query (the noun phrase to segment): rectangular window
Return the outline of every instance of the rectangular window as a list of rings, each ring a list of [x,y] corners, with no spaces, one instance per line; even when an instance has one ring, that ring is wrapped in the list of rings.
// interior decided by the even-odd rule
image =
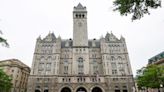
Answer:
[[[98,67],[99,66],[95,65],[93,67],[94,74],[98,73]]]
[[[83,62],[83,58],[79,58],[78,63],[78,74],[83,74],[84,68]]]
[[[111,65],[112,69],[116,69],[117,67],[115,62],[111,62]]]
[[[68,66],[64,66],[64,74],[68,74]]]
[[[47,63],[46,68],[47,71],[50,71],[51,69],[51,63]]]
[[[42,74],[42,71],[38,70],[38,74]]]
[[[39,71],[43,71],[44,69],[44,63],[39,63],[39,68],[38,69]]]
[[[46,71],[46,75],[50,74],[50,72],[48,71]]]
[[[124,68],[124,66],[122,62],[118,63],[119,68]]]
[[[112,70],[112,74],[117,74],[117,70]]]
[[[78,68],[79,66],[79,74],[83,74],[83,65],[79,65]]]
[[[14,72],[14,70],[11,71]]]

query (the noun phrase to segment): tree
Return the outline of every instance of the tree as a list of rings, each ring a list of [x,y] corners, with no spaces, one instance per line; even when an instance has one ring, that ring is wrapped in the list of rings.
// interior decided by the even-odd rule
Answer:
[[[0,92],[9,92],[12,86],[11,80],[12,80],[10,76],[8,76],[1,68],[0,71]]]
[[[128,14],[132,14],[132,20],[134,20],[142,18],[144,15],[145,14],[150,14],[149,9],[158,9],[156,8],[161,7],[161,0],[116,0],[113,2],[115,7],[114,10],[115,11],[119,11],[120,14],[123,15],[127,16]]]
[[[1,42],[4,46],[8,47],[9,45],[7,41],[7,40],[0,36],[0,44]],[[2,35],[3,34],[1,30],[0,31],[0,35]]]
[[[152,65],[149,66],[141,69],[140,68],[137,72],[137,77],[136,75],[137,80],[137,84],[139,89],[140,89],[147,88],[145,89],[152,88],[157,88],[159,89],[161,84],[164,85],[164,66]]]

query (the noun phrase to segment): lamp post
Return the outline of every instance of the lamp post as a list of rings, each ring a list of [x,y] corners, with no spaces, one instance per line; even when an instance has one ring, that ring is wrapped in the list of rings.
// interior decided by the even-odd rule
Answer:
[[[163,92],[163,86],[164,85],[160,84],[160,92]]]

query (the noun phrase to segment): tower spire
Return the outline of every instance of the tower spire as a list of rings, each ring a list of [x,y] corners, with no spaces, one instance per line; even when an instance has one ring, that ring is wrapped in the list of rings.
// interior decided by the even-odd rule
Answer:
[[[77,6],[77,8],[83,8],[82,4],[80,2]]]

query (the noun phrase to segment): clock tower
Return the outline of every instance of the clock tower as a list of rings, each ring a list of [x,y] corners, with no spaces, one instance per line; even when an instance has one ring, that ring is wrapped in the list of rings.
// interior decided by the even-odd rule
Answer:
[[[83,47],[87,47],[88,45],[88,40],[87,25],[87,14],[86,7],[82,6],[80,3],[76,6],[78,7],[74,7],[73,16],[73,46],[76,47],[80,47],[78,46]]]

